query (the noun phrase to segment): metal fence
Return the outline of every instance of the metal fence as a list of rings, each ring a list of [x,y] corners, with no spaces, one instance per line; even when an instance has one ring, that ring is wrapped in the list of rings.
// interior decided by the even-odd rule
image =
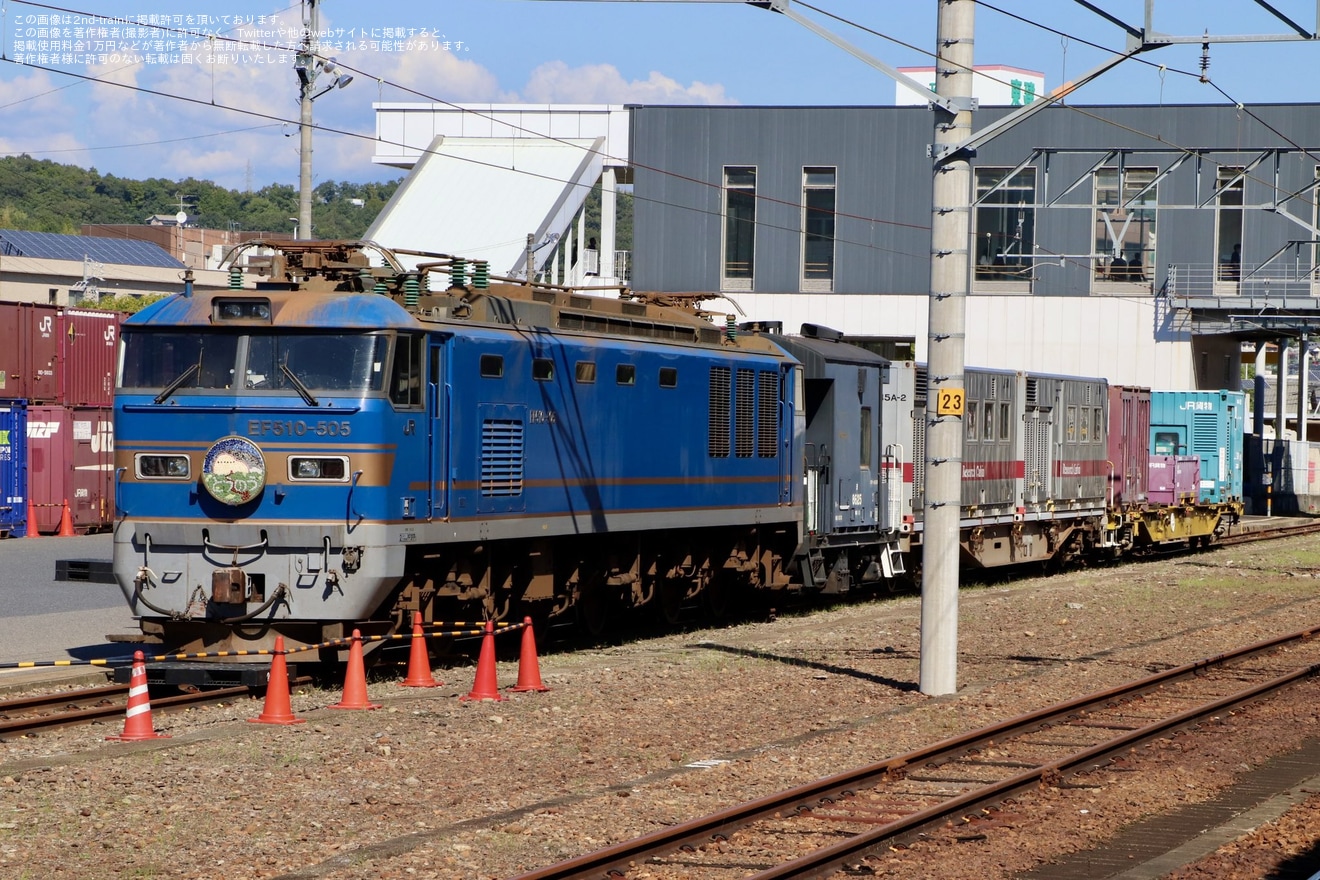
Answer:
[[[1320,296],[1320,268],[1274,262],[1264,265],[1249,264],[1169,264],[1165,290],[1172,296],[1188,298],[1238,296],[1249,298],[1309,298]]]

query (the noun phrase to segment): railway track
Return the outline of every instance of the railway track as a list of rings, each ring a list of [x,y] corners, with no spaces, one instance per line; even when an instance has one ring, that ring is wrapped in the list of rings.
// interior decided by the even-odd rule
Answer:
[[[1320,533],[1320,520],[1308,522],[1271,528],[1240,532],[1215,539],[1210,547],[1230,546],[1311,534]]]
[[[122,719],[127,711],[128,685],[108,685],[0,701],[0,741],[15,737],[63,727]],[[258,695],[261,689],[245,685],[151,699],[152,712],[167,712],[208,703]],[[290,681],[291,686],[310,684],[311,678],[301,677]]]
[[[1125,753],[1139,745],[1216,716],[1313,675],[1320,667],[1320,627],[1313,627],[1033,712],[881,762],[849,771],[730,808],[518,876],[517,880],[578,880],[582,878],[750,878],[760,880],[825,876],[861,864],[869,853],[897,846],[929,828],[950,823],[965,829],[969,840],[997,822],[996,805],[1040,784],[1059,784],[1072,774],[1127,761]]]

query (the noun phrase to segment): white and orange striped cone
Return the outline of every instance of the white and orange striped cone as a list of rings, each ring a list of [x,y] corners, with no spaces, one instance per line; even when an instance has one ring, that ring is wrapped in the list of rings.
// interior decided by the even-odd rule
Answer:
[[[124,730],[121,735],[105,737],[111,741],[137,741],[158,738],[168,738],[169,735],[155,732],[152,720],[144,655],[141,650],[134,653]]]

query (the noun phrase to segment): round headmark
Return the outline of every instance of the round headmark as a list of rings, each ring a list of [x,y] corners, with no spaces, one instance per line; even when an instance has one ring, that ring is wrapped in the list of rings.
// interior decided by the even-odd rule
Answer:
[[[266,466],[261,452],[257,446],[248,439],[237,436],[229,436],[216,441],[205,456],[202,469],[202,484],[217,501],[233,506],[241,505],[255,498],[264,488],[266,476]]]

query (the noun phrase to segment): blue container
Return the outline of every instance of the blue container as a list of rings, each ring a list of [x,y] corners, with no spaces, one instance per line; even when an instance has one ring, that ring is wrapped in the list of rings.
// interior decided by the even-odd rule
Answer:
[[[27,415],[26,402],[21,400],[0,400],[0,537],[23,537],[26,533],[28,470],[27,443]]]
[[[1197,499],[1202,502],[1216,503],[1241,500],[1243,496],[1242,467],[1246,410],[1245,395],[1239,391],[1218,390],[1214,391],[1151,391],[1150,455],[1194,455],[1200,458],[1200,484]]]

